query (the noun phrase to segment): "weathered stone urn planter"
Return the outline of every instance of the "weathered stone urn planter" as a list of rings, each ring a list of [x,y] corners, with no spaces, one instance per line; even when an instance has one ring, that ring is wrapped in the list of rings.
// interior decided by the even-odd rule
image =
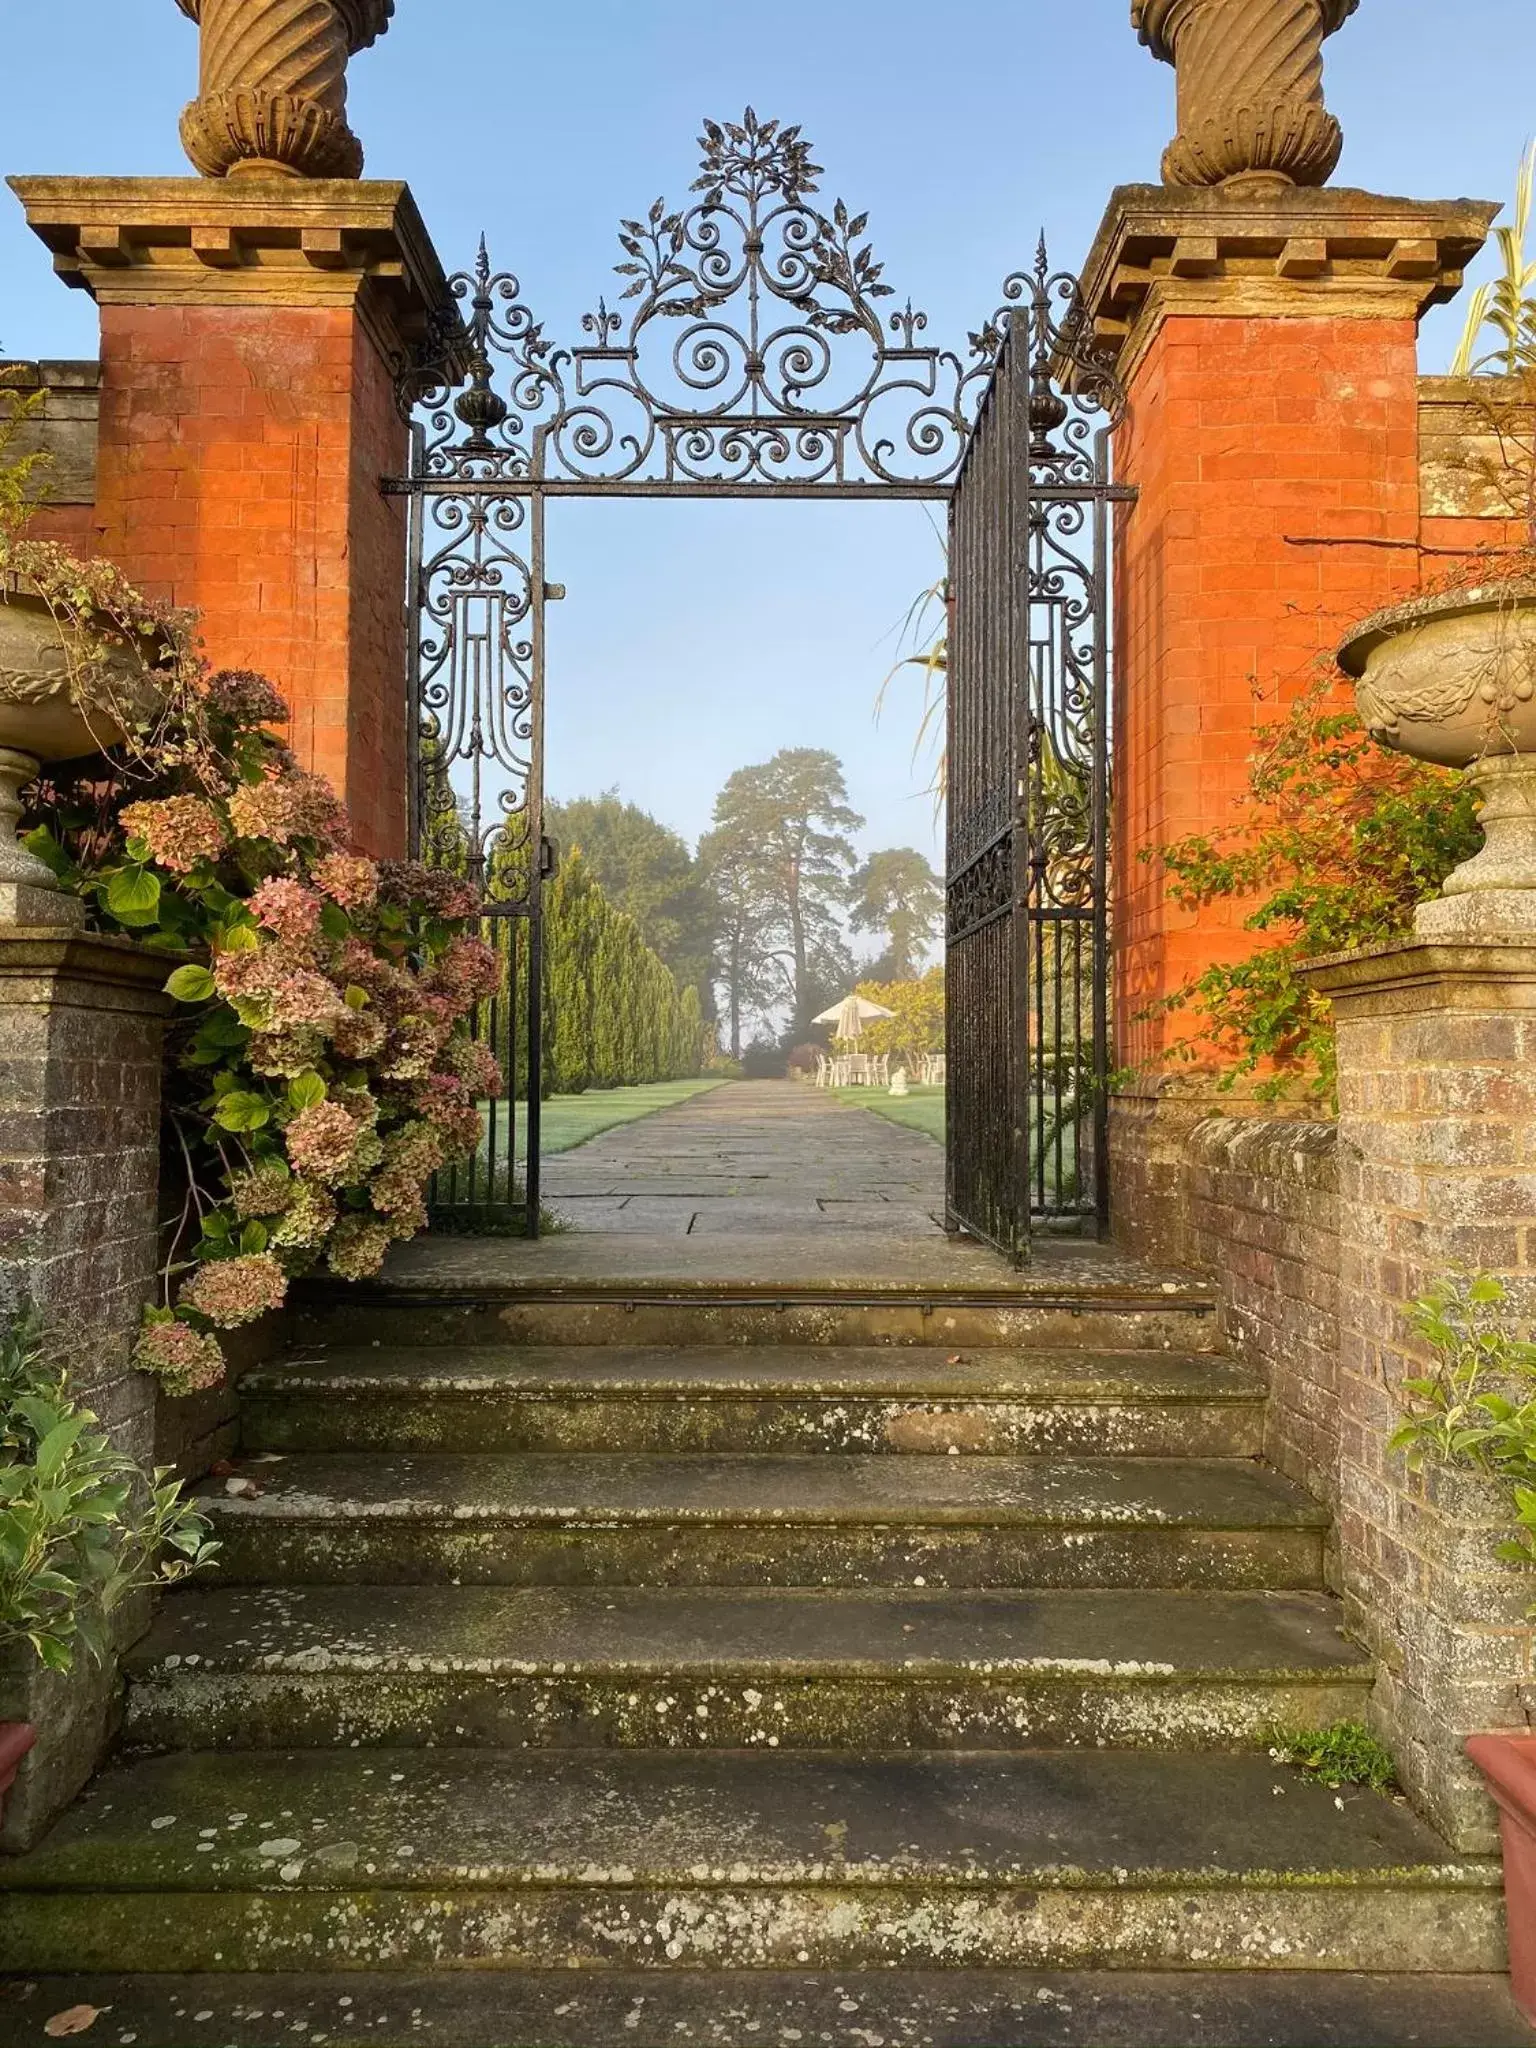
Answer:
[[[1361,720],[1381,743],[1420,760],[1465,771],[1480,795],[1485,847],[1446,878],[1441,898],[1420,906],[1415,923],[1420,936],[1445,937],[1536,931],[1536,582],[1507,582],[1416,598],[1376,613],[1357,627],[1339,651],[1339,663],[1354,680]]]
[[[91,654],[59,621],[43,597],[27,579],[8,574],[0,578],[0,923],[61,924],[81,922],[84,913],[75,899],[59,889],[53,875],[17,838],[21,790],[37,775],[42,764],[79,758],[116,744],[125,736],[119,717],[126,706],[141,708],[149,691],[144,663],[125,646],[120,661],[95,662],[93,687]]]
[[[1487,1735],[1471,1737],[1465,1748],[1484,1775],[1500,1813],[1510,1950],[1511,1985],[1514,1996],[1526,2016],[1536,2022],[1536,1738]]]

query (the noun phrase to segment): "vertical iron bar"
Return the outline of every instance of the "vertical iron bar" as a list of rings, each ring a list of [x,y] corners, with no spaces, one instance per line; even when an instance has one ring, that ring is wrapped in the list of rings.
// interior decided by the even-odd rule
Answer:
[[[528,1152],[525,1176],[528,1237],[536,1239],[540,1234],[542,1035],[543,943],[541,910],[537,899],[529,923],[528,941],[529,963],[528,968],[529,1008],[527,1039],[529,1055],[527,1127],[528,1133]]]
[[[1010,793],[1014,895],[1008,938],[1014,988],[1008,1067],[1014,1157],[1010,1179],[1010,1246],[1018,1260],[1027,1255],[1031,1209],[1031,1156],[1041,1127],[1032,1102],[1031,1070],[1039,1061],[1030,1039],[1033,993],[1030,952],[1030,905],[1034,888],[1031,771],[1033,747],[1030,666],[1032,630],[1033,497],[1029,450],[1028,381],[1034,341],[1029,310],[1023,307],[1011,323],[1006,348],[1008,382],[1005,451],[1008,544],[999,593],[1008,627],[1009,643],[1005,686],[1011,736],[1012,787]]]
[[[422,858],[421,671],[422,612],[426,594],[422,588],[427,504],[424,494],[414,490],[408,497],[408,546],[406,604],[407,653],[406,685],[407,699],[407,843],[410,859]],[[418,422],[411,426],[409,476],[420,479],[426,468],[425,430]]]
[[[1101,493],[1093,503],[1093,537],[1096,611],[1094,626],[1092,788],[1093,867],[1092,906],[1094,1212],[1101,1236],[1110,1225],[1109,1140],[1109,1076],[1111,1057],[1109,1022],[1109,981],[1111,966],[1109,919],[1110,747],[1112,678],[1110,644],[1111,563],[1109,501]],[[1098,483],[1108,486],[1112,475],[1112,443],[1107,426],[1096,434],[1095,473]]]

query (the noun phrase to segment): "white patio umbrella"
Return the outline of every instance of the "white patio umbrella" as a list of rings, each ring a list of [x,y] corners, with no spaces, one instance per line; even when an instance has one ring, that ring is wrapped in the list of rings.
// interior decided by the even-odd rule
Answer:
[[[861,1037],[865,1023],[893,1017],[895,1013],[874,1002],[851,993],[839,1003],[816,1017],[815,1022],[833,1026],[833,1036],[842,1041],[852,1041]]]

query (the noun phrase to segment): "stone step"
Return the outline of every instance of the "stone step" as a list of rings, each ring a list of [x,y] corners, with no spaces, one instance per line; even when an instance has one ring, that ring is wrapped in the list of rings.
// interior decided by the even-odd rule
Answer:
[[[500,1754],[343,1751],[191,1753],[112,1766],[36,1852],[0,1862],[0,1970],[19,1973],[117,1969],[128,1954],[145,1970],[678,1967],[695,1968],[1083,1967],[1498,1971],[1505,1959],[1500,1871],[1496,1860],[1456,1859],[1406,1808],[1374,1793],[1326,1791],[1261,1757],[1074,1752],[853,1759],[754,1753]]]
[[[128,1739],[147,1748],[411,1746],[838,1749],[1093,1747],[1253,1747],[1276,1727],[1322,1727],[1364,1714],[1372,1666],[1340,1632],[1335,1604],[1320,1594],[851,1592],[361,1587],[189,1592],[170,1601],[132,1663]]]
[[[1216,1350],[1221,1340],[1210,1286],[1185,1276],[1153,1277],[1133,1267],[1119,1283],[1025,1272],[994,1292],[887,1284],[870,1288],[632,1280],[603,1285],[589,1281],[493,1284],[484,1277],[483,1241],[467,1240],[465,1274],[457,1279],[447,1256],[455,1249],[440,1238],[431,1247],[441,1276],[427,1283],[306,1284],[295,1295],[293,1325],[297,1343],[394,1347],[539,1346],[696,1347],[869,1346],[1179,1352]]]
[[[1212,1354],[811,1347],[709,1347],[687,1349],[440,1347],[346,1349],[293,1355],[247,1374],[241,1386],[243,1442],[251,1450],[856,1452],[1256,1457],[1262,1448],[1265,1387],[1252,1373]]]
[[[1232,1460],[816,1456],[266,1454],[244,1468],[264,1490],[257,1497],[206,1496],[221,1542],[224,1583],[719,1585],[1143,1586],[1303,1589],[1320,1587],[1327,1514],[1303,1492],[1258,1463]]]
[[[0,2048],[47,2048],[46,2020],[84,2004],[110,2016],[109,2043],[136,2041],[146,2048],[294,2048],[294,2044],[366,2040],[372,2048],[586,2048],[623,2042],[626,2048],[829,2048],[1536,2048],[1536,2033],[1521,2019],[1502,1976],[1305,1971],[998,1971],[905,1969],[814,1974],[803,1971],[603,1971],[163,1975],[15,1979],[0,1988]]]

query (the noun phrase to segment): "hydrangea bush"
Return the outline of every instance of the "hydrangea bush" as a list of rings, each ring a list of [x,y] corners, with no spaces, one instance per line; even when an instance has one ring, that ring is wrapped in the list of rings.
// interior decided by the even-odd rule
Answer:
[[[499,984],[496,956],[471,930],[479,898],[462,879],[410,863],[375,863],[350,848],[346,812],[327,782],[304,771],[271,728],[287,721],[287,707],[264,677],[232,670],[207,679],[196,662],[176,655],[163,666],[163,705],[150,728],[137,727],[106,769],[96,763],[81,780],[40,785],[27,842],[88,904],[93,925],[173,955],[165,987],[178,1005],[168,1048],[166,1112],[185,1174],[181,1211],[168,1225],[161,1300],[148,1311],[137,1360],[177,1394],[216,1384],[225,1371],[220,1336],[281,1305],[293,1277],[318,1267],[352,1280],[378,1272],[389,1246],[423,1229],[430,1176],[480,1142],[479,1101],[502,1087],[494,1058],[468,1035],[468,1019]]]

